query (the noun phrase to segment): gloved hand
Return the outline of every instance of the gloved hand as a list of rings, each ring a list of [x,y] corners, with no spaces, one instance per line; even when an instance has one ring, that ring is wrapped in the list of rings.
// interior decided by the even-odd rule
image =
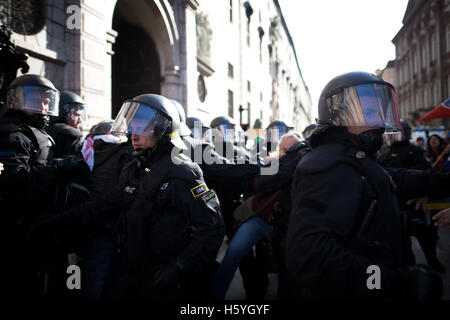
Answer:
[[[153,275],[152,282],[152,288],[158,291],[174,287],[178,284],[180,280],[182,275],[182,271],[179,265],[175,263],[171,263],[171,264],[157,268]]]
[[[86,172],[86,171],[89,172],[89,168],[83,159],[79,157],[74,155],[70,155],[61,159],[55,159],[54,161],[57,169],[59,173],[66,174],[82,174]]]
[[[418,300],[440,300],[443,293],[443,283],[439,274],[433,271],[427,265],[416,265],[396,270],[393,274],[392,282],[395,282],[395,286],[400,294],[402,298],[406,298]]]

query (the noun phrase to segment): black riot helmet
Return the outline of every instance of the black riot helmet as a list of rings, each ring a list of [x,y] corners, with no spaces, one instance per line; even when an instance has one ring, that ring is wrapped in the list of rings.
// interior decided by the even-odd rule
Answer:
[[[114,124],[115,121],[113,120],[107,119],[109,120],[104,120],[92,126],[87,136],[90,137],[92,137],[100,135],[105,135],[110,133],[112,128],[113,128]]]
[[[147,136],[152,135],[161,142],[169,141],[176,147],[180,149],[187,149],[180,136],[179,130],[180,128],[180,117],[176,107],[171,100],[160,95],[152,94],[143,94],[124,102],[115,120],[114,127],[110,130],[114,134],[131,134]]]
[[[399,142],[409,141],[411,137],[411,128],[407,122],[402,119],[400,120],[401,128],[400,134],[394,135],[384,135],[383,140],[384,138],[384,143],[385,143],[389,146],[390,146],[394,143]]]
[[[294,128],[292,125],[288,125],[285,121],[279,120],[273,120],[266,129],[266,138],[269,143],[274,144],[273,149],[275,149],[282,136]]]
[[[58,116],[58,109],[60,96],[59,92],[55,87],[51,81],[39,75],[33,74],[27,74],[18,77],[8,86],[6,104],[8,109],[18,110],[32,113],[41,116]]]
[[[197,123],[198,127],[199,126],[206,128],[210,128],[209,127],[205,125],[201,119],[196,117],[188,117],[186,120],[186,124],[191,131]]]
[[[407,121],[406,121],[402,119],[399,121],[401,122],[402,130],[402,141],[409,141],[411,138],[411,128]]]
[[[191,131],[186,124],[186,117],[184,108],[182,107],[180,103],[175,100],[171,99],[172,103],[173,102],[177,109],[179,116],[180,124],[180,128],[179,133],[180,131],[180,136],[184,137],[185,136],[189,136],[191,133]]]
[[[237,135],[236,124],[233,118],[226,116],[220,116],[215,118],[211,121],[210,126],[213,130],[214,137],[220,141],[229,142],[233,142],[233,143],[237,141]]]
[[[401,129],[394,89],[392,85],[375,75],[365,72],[351,72],[336,77],[327,83],[320,96],[318,108],[318,124],[320,129],[328,127],[346,127],[353,126],[372,127],[386,130],[387,133],[399,132]],[[316,130],[317,133],[322,130]]]
[[[310,137],[314,129],[316,129],[317,125],[318,124],[312,123],[314,124],[311,124],[306,127],[305,128],[302,133],[303,138],[306,140]]]
[[[188,127],[191,131],[191,136],[196,139],[203,140],[207,142],[212,142],[211,132],[210,127],[206,126],[201,120],[200,118],[194,117],[189,117],[186,119],[186,123]]]
[[[84,100],[78,95],[73,92],[67,90],[62,92],[61,91],[59,106],[59,118],[70,125],[76,127],[83,122],[87,121],[86,108],[86,104]]]

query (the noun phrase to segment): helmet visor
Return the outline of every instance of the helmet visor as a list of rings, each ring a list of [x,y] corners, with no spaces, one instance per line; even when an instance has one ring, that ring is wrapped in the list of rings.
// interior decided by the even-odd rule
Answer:
[[[358,126],[384,128],[388,131],[392,131],[401,130],[401,125],[394,90],[390,85],[370,83],[345,88],[342,92],[334,95],[327,100],[331,106],[332,124],[336,126]]]
[[[86,109],[86,105],[84,104],[80,104],[70,103],[72,104],[67,104],[63,105],[60,116],[69,121],[77,123],[82,123],[86,121],[87,119]]]
[[[240,126],[236,126],[236,134],[235,139],[236,137],[235,143],[241,145],[245,144],[246,133],[245,132]]]
[[[9,108],[45,115],[58,116],[59,96],[59,92],[50,88],[38,86],[20,86],[8,90],[8,94],[7,99]]]
[[[272,143],[273,143],[277,144],[280,140],[283,135],[287,133],[290,129],[289,127],[283,126],[275,126],[267,128],[266,133],[266,139]]]
[[[116,118],[113,126],[111,130],[112,134],[129,134],[145,136],[150,136],[152,135],[156,138],[160,139],[169,128],[171,124],[170,120],[154,109],[148,106],[135,101],[127,100],[123,104]]]
[[[221,141],[234,143],[236,139],[236,129],[234,124],[223,124],[216,127],[215,128],[218,132],[218,137],[214,137],[217,138],[215,139]]]
[[[195,121],[194,124],[194,126],[191,131],[192,133],[193,138],[200,140],[207,141],[205,142],[210,142],[212,141],[211,130],[207,127],[203,126],[201,122]]]

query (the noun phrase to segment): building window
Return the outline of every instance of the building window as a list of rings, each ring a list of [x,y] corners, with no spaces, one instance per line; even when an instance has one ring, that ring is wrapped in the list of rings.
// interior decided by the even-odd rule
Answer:
[[[251,85],[250,81],[247,81],[247,91],[250,92],[251,92]]]
[[[233,0],[229,0],[229,21],[232,22],[233,22]]]
[[[262,63],[262,39],[260,39],[259,44],[259,62]]]
[[[232,117],[233,119],[234,113],[234,96],[233,91],[229,90],[228,90],[228,116]]]
[[[448,75],[447,80],[447,91],[448,89],[447,93],[447,96],[450,96],[450,75]]]
[[[430,46],[431,58],[430,60],[433,65],[436,60],[436,35],[433,33],[430,38]]]
[[[250,114],[251,116],[251,105],[248,101],[247,106],[247,124],[250,125],[251,119]]]
[[[247,46],[250,46],[250,19],[247,20],[246,34]]]
[[[197,87],[199,100],[203,103],[205,100],[207,92],[206,93],[206,88],[204,79],[202,75],[199,75],[197,85],[198,85]]]
[[[263,102],[263,94],[264,93],[260,92],[260,102]]]
[[[414,110],[418,110],[420,107],[420,92],[416,92],[415,97],[415,106]]]
[[[447,34],[446,41],[446,47],[447,45],[446,50],[448,52],[450,52],[450,25],[447,25],[446,30],[446,36]]]
[[[433,86],[433,105],[435,106],[439,103],[437,102],[438,100],[438,90],[437,83],[434,83]]]
[[[404,76],[405,70],[405,66],[403,62],[402,65],[401,64],[399,74],[400,84],[403,84],[405,79]]]
[[[422,61],[421,65],[424,70],[427,66],[427,53],[426,51],[427,47],[425,42],[423,42],[421,48],[421,59]]]
[[[234,78],[234,68],[232,64],[228,63],[228,77],[232,79]]]
[[[418,51],[420,50],[416,49],[413,54],[414,63],[413,74],[416,75],[418,73],[419,65]]]
[[[409,55],[406,60],[405,69],[405,82],[409,82],[410,76],[410,62]]]

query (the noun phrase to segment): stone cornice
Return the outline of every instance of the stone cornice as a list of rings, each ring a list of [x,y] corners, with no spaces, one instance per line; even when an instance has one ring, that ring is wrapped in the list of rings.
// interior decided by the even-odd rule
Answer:
[[[196,11],[199,6],[199,5],[198,1],[194,0],[185,0],[185,4],[193,10]]]

